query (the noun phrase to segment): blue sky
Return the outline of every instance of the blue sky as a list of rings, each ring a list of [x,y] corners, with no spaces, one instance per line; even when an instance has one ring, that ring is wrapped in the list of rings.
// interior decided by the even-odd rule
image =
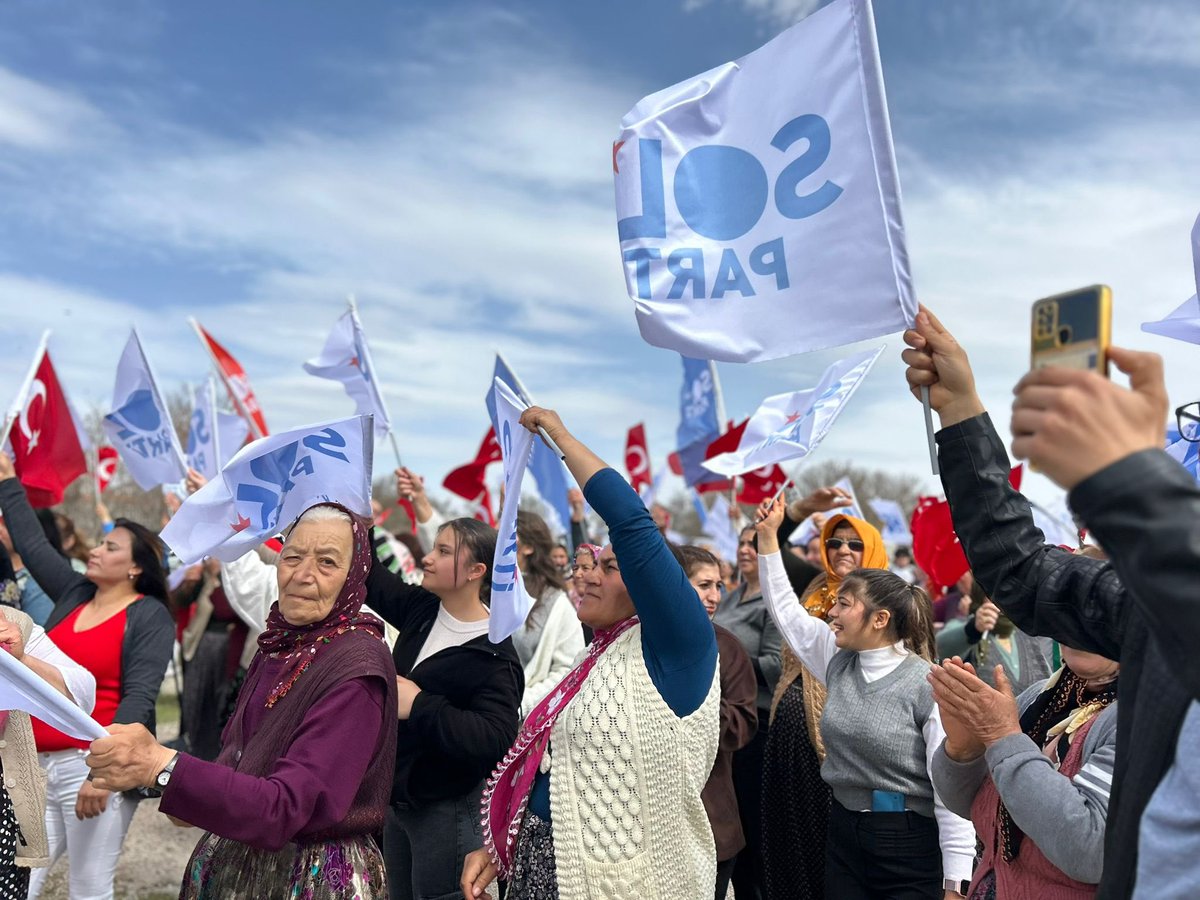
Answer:
[[[43,328],[52,327],[51,352],[77,406],[105,406],[128,327],[136,321],[159,375],[169,387],[205,378],[208,365],[184,318],[193,314],[244,362],[273,429],[344,415],[351,407],[338,386],[304,375],[299,363],[318,352],[348,293],[356,294],[407,462],[434,480],[472,455],[487,425],[483,401],[495,350],[501,350],[539,402],[559,408],[570,427],[617,464],[627,427],[644,419],[656,465],[673,445],[680,371],[678,357],[641,342],[622,280],[613,209],[611,146],[621,116],[643,96],[754,49],[818,4],[804,0],[611,0],[607,4],[441,2],[434,4],[172,4],[130,0],[100,7],[53,0],[18,0],[0,6],[0,371],[0,394],[14,394]],[[1140,322],[1164,315],[1194,291],[1188,233],[1200,205],[1200,7],[1191,0],[965,3],[946,0],[876,0],[876,12],[916,288],[970,350],[985,399],[1006,429],[1010,388],[1027,366],[1029,305],[1036,297],[1100,281],[1114,288],[1116,341],[1165,353],[1173,401],[1200,397],[1200,350],[1139,331]],[[817,456],[928,474],[920,409],[903,391],[899,335]],[[810,386],[842,349],[756,365],[719,367],[729,415],[745,416],[768,394]]]

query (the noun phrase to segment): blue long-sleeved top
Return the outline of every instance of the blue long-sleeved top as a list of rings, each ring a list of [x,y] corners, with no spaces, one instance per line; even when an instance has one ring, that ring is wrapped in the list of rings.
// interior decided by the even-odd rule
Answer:
[[[718,652],[714,629],[691,583],[675,559],[640,498],[616,471],[607,467],[591,477],[583,489],[588,502],[608,525],[610,541],[626,588],[635,606],[641,625],[642,654],[652,682],[667,705],[681,718],[697,710],[709,692],[716,669]],[[548,773],[539,775],[531,794],[529,807],[541,820],[550,821],[550,778]]]

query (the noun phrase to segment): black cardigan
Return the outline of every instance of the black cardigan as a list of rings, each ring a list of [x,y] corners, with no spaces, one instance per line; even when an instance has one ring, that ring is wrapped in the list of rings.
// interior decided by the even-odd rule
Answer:
[[[126,624],[121,650],[121,681],[120,698],[113,722],[123,724],[141,723],[154,733],[156,726],[156,700],[173,652],[175,630],[173,621],[162,600],[144,596],[126,607]],[[79,606],[91,601],[97,590],[96,585],[71,567],[69,561],[52,547],[28,502],[24,489],[15,477],[0,482],[0,506],[14,546],[32,576],[56,605],[44,626],[47,633]]]
[[[440,601],[433,592],[408,584],[374,560],[367,581],[367,606],[400,631],[392,656],[398,673],[412,679],[420,688],[408,719],[399,722],[392,803],[418,805],[468,794],[490,774],[514,741],[521,723],[519,709],[524,687],[524,673],[510,638],[493,645],[485,634],[457,647],[447,648],[412,666],[436,619]]]
[[[1073,554],[1045,543],[1043,533],[1034,526],[1029,504],[1008,482],[1009,459],[986,413],[941,430],[937,435],[942,480],[957,532],[976,579],[996,604],[1027,634],[1049,636],[1074,648],[1096,653],[1121,662],[1120,696],[1115,767],[1106,826],[1103,875],[1097,896],[1101,899],[1131,897],[1135,881],[1140,818],[1154,791],[1175,758],[1179,732],[1192,700],[1200,698],[1200,607],[1195,598],[1195,574],[1200,564],[1200,490],[1183,468],[1161,451],[1149,450],[1130,455],[1083,481],[1070,494],[1069,501],[1111,556],[1111,563]]]

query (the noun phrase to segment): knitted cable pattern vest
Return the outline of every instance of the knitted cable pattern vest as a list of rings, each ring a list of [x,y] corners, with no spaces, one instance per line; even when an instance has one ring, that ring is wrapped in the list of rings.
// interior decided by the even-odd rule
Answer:
[[[553,727],[551,749],[551,807],[560,900],[639,900],[643,898],[710,899],[715,888],[715,841],[700,796],[718,750],[720,689],[717,666],[706,698],[694,713],[679,719],[658,693],[643,660],[640,623],[629,629],[602,655],[578,692]]]

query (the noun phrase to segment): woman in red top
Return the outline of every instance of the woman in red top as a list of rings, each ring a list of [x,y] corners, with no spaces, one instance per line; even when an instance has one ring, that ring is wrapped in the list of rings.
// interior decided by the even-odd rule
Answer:
[[[155,702],[173,647],[174,625],[164,603],[167,590],[157,537],[139,524],[122,519],[90,554],[85,574],[75,573],[67,559],[51,547],[27,500],[8,456],[0,451],[0,509],[13,541],[31,574],[56,604],[44,627],[57,645],[70,657],[93,673],[97,683],[94,717],[101,725],[139,722],[154,730]],[[86,745],[35,721],[35,735],[40,761],[48,775],[46,824],[50,845],[50,866],[66,851],[70,860],[69,889],[71,899],[113,897],[113,874],[135,805],[130,796],[100,790],[87,781]],[[38,897],[49,867],[34,870],[30,886],[30,900]]]

